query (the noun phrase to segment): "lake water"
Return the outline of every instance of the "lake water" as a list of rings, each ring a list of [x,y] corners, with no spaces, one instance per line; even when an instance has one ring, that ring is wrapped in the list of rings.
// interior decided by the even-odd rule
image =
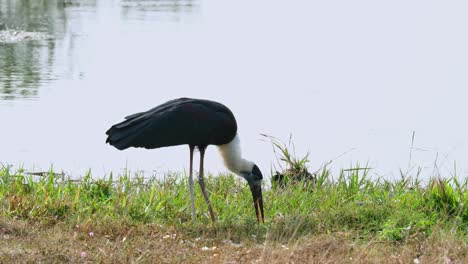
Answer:
[[[222,102],[231,108],[237,118],[245,157],[254,160],[267,176],[276,162],[271,145],[260,134],[269,134],[287,142],[291,133],[298,156],[310,152],[310,166],[312,171],[330,160],[332,169],[347,168],[358,163],[372,167],[372,175],[396,178],[401,170],[415,173],[420,167],[422,177],[437,175],[466,177],[468,173],[468,126],[465,119],[468,112],[468,37],[466,33],[468,1],[412,1],[286,1],[94,0],[56,0],[32,1],[0,0],[0,34],[20,35],[26,32],[41,32],[51,37],[0,43],[0,162],[33,171],[48,170],[50,166],[77,177],[90,168],[96,176],[122,171],[126,166],[133,171],[141,170],[147,174],[186,170],[188,166],[188,146],[155,150],[133,149],[119,151],[105,143],[104,131],[127,115],[148,109],[173,98],[186,97],[206,98]],[[225,171],[216,149],[212,147],[207,150],[206,169],[212,172]]]

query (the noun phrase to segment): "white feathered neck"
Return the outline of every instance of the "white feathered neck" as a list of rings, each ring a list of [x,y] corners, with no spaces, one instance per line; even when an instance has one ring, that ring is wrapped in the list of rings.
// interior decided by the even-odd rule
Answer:
[[[230,142],[226,144],[218,146],[220,153],[223,158],[225,166],[231,171],[241,176],[241,172],[251,172],[253,168],[254,164],[253,162],[242,158],[242,156],[239,136],[237,134],[234,139]]]

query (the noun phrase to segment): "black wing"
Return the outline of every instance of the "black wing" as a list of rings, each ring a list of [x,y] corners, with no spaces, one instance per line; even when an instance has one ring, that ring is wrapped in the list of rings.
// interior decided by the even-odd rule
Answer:
[[[108,135],[107,142],[119,149],[124,149],[131,147],[156,148],[186,144],[199,146],[212,144],[217,145],[229,143],[234,138],[237,131],[237,126],[236,121],[231,111],[225,106],[216,102],[205,100],[185,98],[181,98],[167,102],[148,111],[135,114],[126,117],[126,120],[111,127],[106,133]]]

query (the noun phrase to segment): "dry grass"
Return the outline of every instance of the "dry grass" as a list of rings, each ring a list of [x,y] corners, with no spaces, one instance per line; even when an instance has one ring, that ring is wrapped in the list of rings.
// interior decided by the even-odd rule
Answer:
[[[468,263],[467,242],[445,234],[433,235],[427,238],[412,238],[403,243],[361,240],[352,234],[342,233],[304,237],[286,244],[281,244],[267,239],[262,243],[257,243],[254,238],[235,242],[227,238],[225,233],[208,232],[204,234],[183,233],[179,230],[150,224],[134,226],[127,226],[119,224],[108,224],[104,226],[95,226],[87,224],[71,228],[63,223],[48,226],[17,220],[2,219],[0,223],[0,263],[25,263],[30,262],[63,263],[77,262],[90,263],[253,263],[413,263],[416,258],[422,263]]]

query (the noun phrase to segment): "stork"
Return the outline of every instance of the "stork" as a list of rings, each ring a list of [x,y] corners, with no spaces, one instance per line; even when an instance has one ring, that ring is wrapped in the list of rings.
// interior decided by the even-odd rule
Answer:
[[[106,142],[120,150],[131,147],[151,149],[188,144],[190,153],[189,183],[191,200],[192,222],[196,222],[196,215],[194,203],[193,156],[196,147],[200,153],[200,164],[198,181],[203,195],[208,207],[211,219],[214,223],[216,218],[213,212],[210,201],[205,188],[204,179],[204,157],[206,148],[210,145],[217,145],[226,167],[231,171],[246,180],[252,193],[257,220],[264,222],[263,202],[261,184],[263,177],[261,171],[255,163],[242,157],[239,137],[237,133],[237,122],[231,110],[222,104],[214,101],[188,98],[180,98],[169,101],[147,111],[138,113],[125,117],[124,121],[114,125],[106,132],[108,136]]]

